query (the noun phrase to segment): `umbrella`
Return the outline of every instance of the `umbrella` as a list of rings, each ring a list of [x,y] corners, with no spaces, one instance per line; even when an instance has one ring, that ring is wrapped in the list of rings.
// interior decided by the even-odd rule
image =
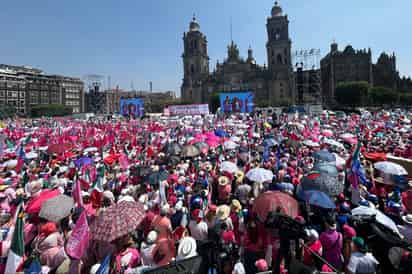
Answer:
[[[224,141],[223,147],[227,150],[231,150],[236,149],[239,145],[234,142],[230,140],[225,142]]]
[[[57,196],[61,195],[61,194],[60,190],[56,189],[57,190],[44,190],[37,196],[29,200],[27,204],[25,212],[29,214],[35,214],[40,212],[43,203],[48,200]]]
[[[209,145],[205,142],[198,142],[193,145],[200,150],[205,149],[209,149]]]
[[[118,203],[111,206],[101,213],[97,218],[91,228],[92,239],[97,240],[108,242],[111,242],[136,230],[144,218],[145,212],[143,205],[139,203],[135,202],[130,202],[124,201],[119,203]]]
[[[303,143],[305,146],[312,147],[318,147],[319,145],[319,143],[317,143],[311,140],[307,140],[303,141]]]
[[[338,177],[330,176],[325,173],[314,172],[303,177],[300,184],[298,186],[298,190],[301,191],[317,190],[325,193],[332,197],[336,196],[343,191],[344,185],[338,182]]]
[[[326,137],[330,137],[333,136],[333,131],[331,130],[325,129],[327,130],[323,130],[321,133],[322,135]]]
[[[326,174],[329,176],[335,177],[338,176],[338,171],[336,167],[336,164],[324,163],[316,163],[314,166],[313,170],[317,171],[322,174]]]
[[[18,160],[14,159],[10,160],[9,160],[3,163],[2,166],[9,168],[9,169],[14,168],[17,166],[18,162]]]
[[[263,142],[263,145],[266,147],[272,147],[278,145],[278,143],[275,139],[271,138],[267,139],[266,138]]]
[[[224,130],[218,129],[219,130],[215,130],[215,135],[219,137],[226,137],[227,135],[227,134]]]
[[[181,146],[177,143],[170,143],[165,146],[164,151],[167,155],[180,155],[182,151],[182,150]]]
[[[255,168],[250,170],[246,173],[246,177],[251,181],[255,182],[259,182],[264,183],[262,182],[272,181],[273,177],[274,176],[272,171],[262,168]]]
[[[364,206],[360,206],[358,207],[353,209],[352,211],[352,215],[355,216],[375,216],[375,220],[379,223],[383,225],[391,230],[395,233],[399,234],[399,231],[396,224],[387,216],[377,209],[370,207]]]
[[[80,167],[82,166],[89,165],[93,164],[93,159],[92,159],[88,157],[82,157],[74,161],[76,167]]]
[[[48,146],[47,150],[49,154],[62,154],[66,151],[67,147],[66,145],[62,144],[52,144]]]
[[[86,148],[82,151],[85,153],[93,152],[97,152],[98,150],[98,148],[94,147],[89,147],[87,148]]]
[[[279,210],[283,213],[293,218],[298,215],[298,202],[291,196],[285,193],[277,191],[271,191],[260,194],[253,203],[253,212],[257,214],[261,221],[265,221],[267,216],[269,212],[275,212]]]
[[[335,162],[336,160],[336,158],[334,154],[329,152],[325,150],[321,150],[314,153],[313,156],[316,159],[314,160],[325,162]]]
[[[152,173],[148,176],[147,177],[147,181],[151,184],[157,185],[160,181],[168,180],[167,179],[169,175],[167,171],[158,171]]]
[[[351,139],[356,138],[356,136],[350,133],[345,133],[339,136],[341,137],[339,138],[344,139]]]
[[[200,153],[199,149],[196,146],[192,145],[187,145],[183,147],[181,154],[181,156],[186,157],[194,157],[199,155]]]
[[[398,164],[392,162],[386,161],[381,161],[383,162],[378,162],[374,164],[374,167],[378,170],[386,174],[399,176],[408,175],[408,173],[404,167]]]
[[[232,162],[228,161],[225,161],[224,163],[223,161],[220,167],[220,171],[223,172],[225,172],[232,173],[232,174],[238,171],[238,168],[236,164]]]
[[[30,152],[25,155],[26,159],[30,159],[29,160],[38,158],[38,154],[35,152],[32,151]]]
[[[331,139],[326,139],[322,142],[331,146],[333,146],[339,148],[344,149],[344,145],[341,143],[335,140]]]
[[[323,192],[314,190],[310,190],[308,191],[302,191],[299,196],[300,198],[304,200],[311,205],[327,209],[333,209],[337,206],[335,204],[327,194]]]
[[[74,206],[74,202],[72,198],[68,196],[64,195],[60,195],[46,201],[42,204],[41,209],[39,215],[39,217],[46,219],[53,222],[58,222],[69,215]]]

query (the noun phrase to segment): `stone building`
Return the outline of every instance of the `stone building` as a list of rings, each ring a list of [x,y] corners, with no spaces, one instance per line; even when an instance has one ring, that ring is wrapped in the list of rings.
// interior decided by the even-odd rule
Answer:
[[[374,84],[372,58],[371,49],[355,50],[352,46],[348,45],[343,51],[339,51],[337,43],[332,43],[331,46],[330,51],[321,61],[321,74],[323,103],[330,104],[334,104],[335,91],[337,84],[341,82],[365,81],[372,85]]]
[[[386,53],[382,53],[379,57],[376,64],[373,65],[373,71],[374,85],[376,86],[385,87],[393,90],[397,90],[398,81],[399,77],[399,74],[396,69],[396,57],[394,53],[390,56]]]
[[[20,66],[0,64],[0,105],[8,105],[16,108],[17,112],[22,115],[30,115],[31,107],[40,104],[61,104],[71,107],[74,113],[79,113],[84,111],[84,84],[80,79],[76,78],[58,75],[49,75],[38,69],[25,66]]]
[[[193,103],[207,103],[211,94],[216,92],[249,91],[254,92],[256,102],[268,105],[274,105],[286,102],[291,103],[295,102],[293,71],[291,61],[291,41],[289,35],[289,21],[287,15],[284,15],[281,7],[276,2],[267,21],[266,25],[268,38],[266,45],[267,53],[267,65],[257,65],[253,55],[253,50],[249,48],[246,60],[241,57],[237,45],[232,41],[227,50],[227,56],[223,63],[217,62],[213,72],[209,72],[209,59],[207,47],[208,42],[206,37],[200,30],[200,26],[195,17],[190,23],[189,32],[185,33],[183,37],[184,45],[183,61],[184,75],[181,91],[183,101]]]

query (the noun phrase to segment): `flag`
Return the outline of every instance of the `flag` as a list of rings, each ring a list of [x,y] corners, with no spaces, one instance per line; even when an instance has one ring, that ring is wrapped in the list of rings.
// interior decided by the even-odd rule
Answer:
[[[97,274],[109,274],[110,268],[110,264],[111,256],[109,253],[104,259],[101,264],[96,273]]]
[[[355,189],[358,189],[359,183],[361,183],[367,186],[370,186],[371,184],[367,179],[364,172],[360,159],[360,155],[361,143],[359,141],[351,159],[350,165],[350,169],[348,173],[348,179],[352,185]]]
[[[10,249],[8,254],[6,266],[4,274],[14,274],[23,261],[24,251],[24,239],[23,228],[24,224],[22,207],[20,206],[17,217],[15,228],[12,239]]]
[[[276,169],[276,174],[278,173],[280,166],[280,158],[281,154],[280,147],[278,144],[276,154],[276,166],[275,171]]]
[[[83,207],[83,202],[81,193],[81,189],[80,180],[76,179],[72,194],[73,198],[76,203],[78,207]]]
[[[3,154],[3,149],[5,137],[3,134],[0,134],[0,158],[2,158]]]
[[[269,150],[269,146],[267,145],[264,146],[263,158],[263,162],[267,162],[269,159],[270,154]]]
[[[66,253],[71,257],[79,260],[82,257],[88,246],[90,233],[89,227],[87,221],[87,214],[86,210],[83,210],[73,229],[72,233],[66,244]]]
[[[8,149],[13,149],[14,145],[12,141],[10,139],[6,139],[6,145]]]
[[[26,274],[42,274],[42,269],[38,259],[34,259],[29,266],[24,272]]]
[[[17,162],[18,160],[16,167],[15,166],[15,171],[18,173],[20,173],[20,171],[24,164],[25,159],[26,161],[26,156],[25,154],[23,145],[20,145],[17,150],[16,152],[17,156]]]
[[[32,137],[32,136],[30,133],[26,138],[23,143],[26,145],[27,144],[31,141]]]

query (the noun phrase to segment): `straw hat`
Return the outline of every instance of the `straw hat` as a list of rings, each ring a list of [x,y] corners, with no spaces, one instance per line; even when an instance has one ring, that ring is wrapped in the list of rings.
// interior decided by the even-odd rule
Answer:
[[[229,178],[225,176],[220,176],[218,179],[218,181],[219,185],[223,186],[227,186],[225,185],[229,184]]]
[[[245,176],[243,171],[239,170],[237,171],[236,171],[234,175],[236,179],[236,183],[242,183],[244,179],[244,175]]]
[[[229,217],[230,213],[230,207],[226,205],[222,205],[218,207],[217,208],[216,215],[218,219],[223,220]]]
[[[177,254],[177,260],[190,258],[198,255],[196,251],[197,247],[195,239],[191,237],[186,237],[182,239],[181,239],[179,244]]]
[[[158,232],[154,230],[153,230],[149,232],[146,240],[146,243],[150,245],[155,243],[157,240],[158,236]]]
[[[239,213],[242,209],[242,207],[239,201],[235,199],[233,200],[232,201],[231,206],[234,212]]]

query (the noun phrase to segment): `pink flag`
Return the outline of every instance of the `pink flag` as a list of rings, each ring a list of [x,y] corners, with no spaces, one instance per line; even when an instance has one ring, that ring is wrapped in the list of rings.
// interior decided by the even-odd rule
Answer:
[[[119,163],[121,168],[123,169],[127,169],[129,165],[128,157],[123,153],[122,153],[119,158]]]
[[[81,192],[80,180],[76,180],[73,190],[72,194],[73,198],[76,203],[78,207],[83,207],[83,202]]]
[[[88,246],[90,233],[86,215],[86,211],[84,209],[76,223],[71,235],[67,242],[66,249],[66,253],[71,257],[77,259],[81,259]]]

